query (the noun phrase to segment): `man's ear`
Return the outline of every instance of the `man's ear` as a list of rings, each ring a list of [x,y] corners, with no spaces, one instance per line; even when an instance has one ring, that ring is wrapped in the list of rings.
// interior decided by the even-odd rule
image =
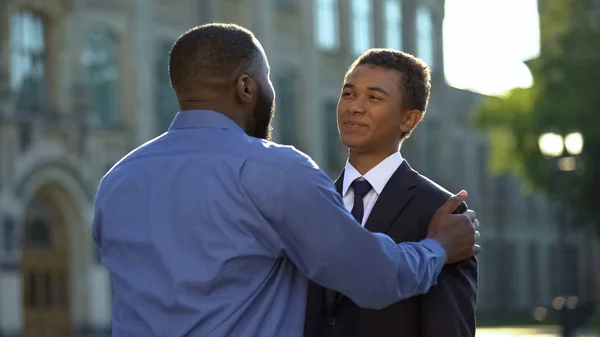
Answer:
[[[257,90],[255,82],[249,75],[245,74],[237,78],[236,84],[237,94],[240,100],[244,103],[251,104],[253,101],[253,96],[256,90]]]
[[[422,111],[415,109],[407,110],[403,114],[400,126],[400,130],[402,134],[408,133],[412,131],[418,124],[422,120],[423,116]]]

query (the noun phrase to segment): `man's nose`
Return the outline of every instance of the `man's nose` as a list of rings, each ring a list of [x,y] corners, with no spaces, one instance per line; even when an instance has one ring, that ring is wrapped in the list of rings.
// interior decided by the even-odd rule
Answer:
[[[361,114],[365,112],[366,111],[364,102],[362,98],[358,97],[350,103],[348,107],[348,112],[350,113],[357,114]]]

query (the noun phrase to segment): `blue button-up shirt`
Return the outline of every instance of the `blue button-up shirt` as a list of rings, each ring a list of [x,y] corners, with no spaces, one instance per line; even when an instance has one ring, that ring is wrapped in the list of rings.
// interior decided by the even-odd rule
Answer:
[[[427,292],[444,265],[445,255],[440,245],[433,240],[397,245],[384,234],[372,234],[357,224],[345,208],[331,181],[309,157],[289,146],[284,146],[249,136],[228,117],[213,111],[183,111],[177,115],[168,132],[134,150],[115,165],[102,179],[96,197],[93,236],[101,252],[101,260],[110,272],[114,294],[112,310],[112,336],[143,337],[157,336],[238,337],[302,337],[307,279],[343,293],[363,307],[382,308],[398,300]]]

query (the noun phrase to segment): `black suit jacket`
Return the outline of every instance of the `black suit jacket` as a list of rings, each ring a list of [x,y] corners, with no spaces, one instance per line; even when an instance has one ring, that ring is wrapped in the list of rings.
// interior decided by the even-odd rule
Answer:
[[[475,337],[475,312],[477,296],[477,259],[474,257],[468,260],[444,267],[438,279],[438,283],[426,294],[400,301],[381,310],[362,309],[348,298],[342,295],[335,301],[328,301],[326,294],[327,290],[313,282],[309,282],[304,337]],[[387,183],[370,214],[365,226],[369,231],[385,233],[397,242],[415,242],[426,238],[428,225],[436,210],[450,198],[451,193],[415,171],[404,161]],[[341,193],[344,173],[336,181],[336,189]],[[464,203],[456,212],[462,212],[467,209]]]

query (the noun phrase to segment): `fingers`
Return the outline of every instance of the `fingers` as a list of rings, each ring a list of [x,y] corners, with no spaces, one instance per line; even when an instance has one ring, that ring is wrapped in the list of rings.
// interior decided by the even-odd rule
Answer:
[[[473,222],[477,220],[476,217],[476,212],[472,210],[468,209],[465,213],[469,220],[469,221],[473,223]]]
[[[473,255],[477,255],[481,250],[481,247],[477,244],[476,243],[473,247]]]
[[[480,225],[480,224],[478,219],[474,219],[473,224],[473,225],[476,230],[479,229]]]
[[[447,200],[445,204],[440,207],[439,210],[443,212],[448,214],[452,214],[464,201],[468,194],[465,190],[461,190],[459,193],[453,196],[448,200]]]

